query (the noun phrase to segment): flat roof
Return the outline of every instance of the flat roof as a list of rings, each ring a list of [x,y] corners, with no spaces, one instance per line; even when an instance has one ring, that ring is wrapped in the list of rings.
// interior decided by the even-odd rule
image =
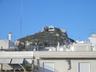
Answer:
[[[87,58],[92,59],[94,58],[95,60],[96,56],[96,52],[58,52],[60,51],[54,52],[56,51],[53,52],[49,51],[51,52],[47,51],[0,51],[0,59],[25,59],[23,58],[27,59],[31,59],[36,58],[37,59],[48,58],[46,59],[51,58],[58,58],[56,59],[63,58],[71,58],[78,59],[83,58],[83,59]]]
[[[62,59],[60,58],[71,59],[69,58],[74,59],[81,59],[79,58],[86,59],[95,59],[96,57],[96,52],[52,52],[44,51],[40,51],[38,52],[34,52],[34,57],[44,59]]]
[[[1,58],[6,59],[10,59],[15,58],[13,59],[17,59],[21,58],[19,59],[24,58],[33,58],[33,51],[0,51],[0,58],[3,59]]]

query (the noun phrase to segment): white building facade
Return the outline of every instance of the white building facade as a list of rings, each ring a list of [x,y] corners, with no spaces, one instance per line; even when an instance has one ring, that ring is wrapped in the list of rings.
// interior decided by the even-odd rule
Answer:
[[[94,38],[93,40],[93,35],[91,38],[91,41],[89,38],[89,42],[78,42],[73,44],[68,47],[64,46],[59,46],[59,42],[57,48],[51,47],[46,49],[48,49],[50,50],[48,51],[0,51],[0,62],[1,66],[0,69],[4,69],[5,68],[6,68],[6,72],[9,68],[8,69],[8,65],[11,67],[10,70],[15,69],[10,66],[12,63],[12,65],[17,64],[21,66],[23,70],[23,72],[27,72],[25,68],[22,66],[22,62],[23,63],[25,59],[27,63],[31,65],[31,71],[29,72],[96,72],[96,51],[95,47],[96,49],[95,42],[96,42]],[[92,39],[93,41],[94,40],[94,45],[93,43]],[[3,68],[2,68],[2,64],[3,64]],[[50,48],[51,48],[52,48],[51,51]],[[4,65],[5,64],[7,65]]]

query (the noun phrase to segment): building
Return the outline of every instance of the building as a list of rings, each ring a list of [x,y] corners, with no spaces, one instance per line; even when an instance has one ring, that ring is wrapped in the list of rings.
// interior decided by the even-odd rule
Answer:
[[[39,60],[37,62],[38,70],[37,72],[96,72],[96,67],[95,69],[96,65],[96,52],[34,52],[36,59],[37,60]],[[39,64],[38,62],[39,61]]]
[[[73,42],[67,45],[67,43],[65,43],[62,45],[61,41],[59,42],[60,41],[55,42],[58,43],[54,46],[53,44],[49,46],[43,46],[46,47],[41,50],[38,50],[38,48],[39,48],[37,43],[32,47],[36,47],[33,50],[29,51],[25,51],[26,49],[26,48],[25,44],[28,45],[28,47],[30,47],[29,45],[33,42],[30,41],[29,43],[24,37],[24,40],[26,40],[26,43],[24,43],[22,39],[21,43],[21,47],[19,47],[25,49],[25,50],[22,51],[22,49],[19,51],[0,51],[0,70],[2,71],[11,72],[9,71],[14,72],[16,72],[18,70],[19,72],[23,71],[24,72],[96,72],[96,67],[95,69],[96,65],[96,34],[92,35],[87,41],[79,41]],[[54,27],[50,27],[51,31],[52,34]],[[28,37],[26,38],[30,40]],[[18,43],[16,44],[19,44],[19,42],[17,41]],[[67,39],[69,39],[68,36]],[[67,40],[64,41],[67,42]],[[3,43],[4,42],[0,43],[3,44]]]
[[[27,72],[25,67],[23,65],[23,61],[26,60],[29,65],[30,63],[31,67],[31,71],[29,72],[96,72],[96,52],[91,52],[93,51],[89,52],[50,52],[46,51],[32,52],[34,51],[29,52],[23,51],[25,52],[0,52],[0,61],[1,67],[2,67],[4,68],[0,68],[0,69],[8,71],[10,71],[10,70],[15,72],[14,69],[20,69],[20,67],[22,68],[24,72]],[[19,68],[16,67],[20,66],[19,67]]]
[[[12,33],[10,31],[8,34],[8,39],[0,39],[0,50],[11,50],[16,47],[15,46],[15,45],[13,41],[12,40]]]

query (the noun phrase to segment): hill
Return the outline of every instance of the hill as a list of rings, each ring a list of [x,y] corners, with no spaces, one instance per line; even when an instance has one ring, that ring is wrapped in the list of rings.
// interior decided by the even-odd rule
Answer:
[[[42,47],[51,47],[49,46],[56,47],[57,45],[59,41],[60,45],[68,45],[73,43],[74,42],[75,42],[73,39],[69,38],[66,32],[61,30],[61,29],[58,28],[53,26],[48,26],[50,27],[47,26],[45,27],[44,27],[43,31],[36,33],[32,35],[31,35],[18,39],[18,41],[23,42],[26,46],[28,43],[28,45]]]

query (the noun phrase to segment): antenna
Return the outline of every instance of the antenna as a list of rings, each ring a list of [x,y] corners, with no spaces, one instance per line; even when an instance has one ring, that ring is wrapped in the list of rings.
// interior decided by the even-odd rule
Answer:
[[[23,0],[20,0],[20,23],[19,24],[20,28],[19,26],[20,30],[20,35],[22,35],[22,27],[23,19],[22,15],[23,7]]]

